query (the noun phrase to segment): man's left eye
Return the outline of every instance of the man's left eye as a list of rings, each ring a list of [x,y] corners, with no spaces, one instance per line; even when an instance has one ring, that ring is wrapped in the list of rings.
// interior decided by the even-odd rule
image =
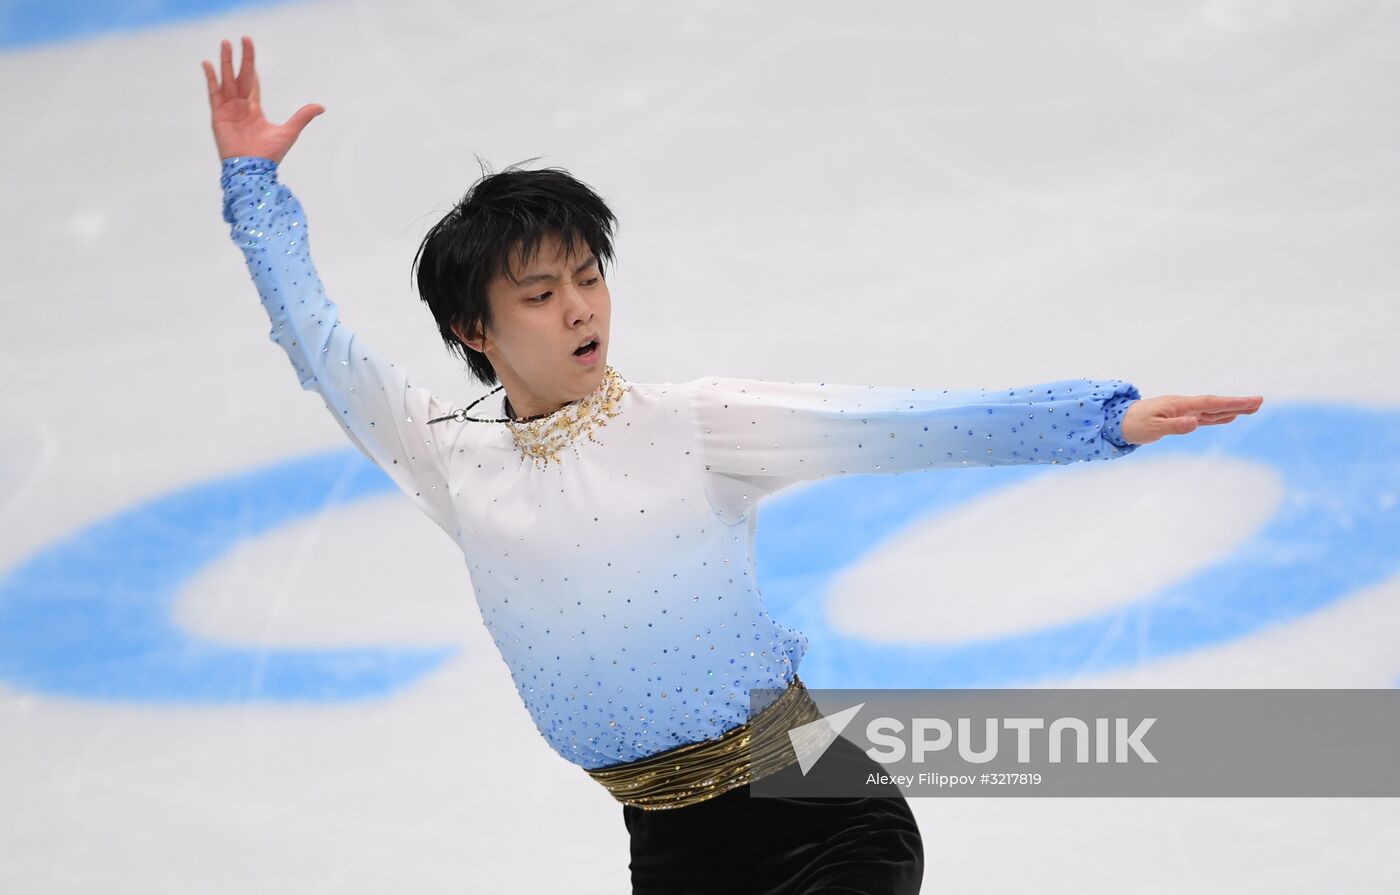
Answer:
[[[587,286],[595,285],[599,278],[596,276],[582,282],[582,285]]]

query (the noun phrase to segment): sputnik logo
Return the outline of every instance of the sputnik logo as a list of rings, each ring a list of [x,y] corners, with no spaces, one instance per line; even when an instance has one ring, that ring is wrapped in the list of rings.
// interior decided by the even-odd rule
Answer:
[[[865,704],[861,703],[829,716],[822,717],[789,730],[788,735],[797,757],[801,771],[804,777]]]

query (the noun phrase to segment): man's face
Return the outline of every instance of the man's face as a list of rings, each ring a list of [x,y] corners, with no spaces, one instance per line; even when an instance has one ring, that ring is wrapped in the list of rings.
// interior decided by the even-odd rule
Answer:
[[[566,256],[559,236],[550,233],[543,239],[534,260],[523,264],[518,251],[512,258],[513,279],[500,272],[487,287],[493,322],[484,339],[473,342],[493,364],[517,416],[530,416],[555,409],[590,393],[603,379],[609,342],[610,294],[596,258],[584,240],[576,237],[574,253]],[[584,343],[594,339],[597,345],[582,357],[575,353]]]

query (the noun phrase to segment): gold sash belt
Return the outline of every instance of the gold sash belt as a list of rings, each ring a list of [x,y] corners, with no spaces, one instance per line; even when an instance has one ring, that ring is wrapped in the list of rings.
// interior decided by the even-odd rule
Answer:
[[[791,683],[774,701],[753,715],[749,721],[713,739],[678,746],[638,760],[587,770],[621,803],[648,810],[682,807],[710,799],[792,765],[797,758],[786,731],[823,717],[801,681],[795,674]]]

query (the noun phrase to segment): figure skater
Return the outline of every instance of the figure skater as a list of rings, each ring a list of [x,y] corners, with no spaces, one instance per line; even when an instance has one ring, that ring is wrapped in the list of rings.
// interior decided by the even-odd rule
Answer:
[[[272,323],[270,336],[288,356],[304,389],[316,391],[351,441],[457,544],[465,556],[478,607],[527,709],[550,747],[591,775],[624,807],[634,893],[917,893],[925,859],[919,830],[902,792],[830,800],[750,796],[755,755],[783,744],[748,737],[759,715],[797,725],[818,716],[797,672],[808,639],[766,613],[754,573],[755,508],[761,498],[793,483],[839,475],[952,467],[1110,460],[1151,442],[1256,412],[1263,397],[1141,395],[1122,379],[1069,379],[1014,388],[952,390],[777,382],[720,376],[665,383],[630,382],[608,364],[611,302],[605,272],[613,257],[613,214],[595,191],[560,169],[509,169],[481,177],[423,239],[412,267],[447,348],[460,354],[474,379],[497,387],[463,407],[416,386],[341,321],[310,260],[307,218],[291,190],[278,179],[278,166],[309,121],[326,110],[309,103],[279,126],[262,114],[252,41],[245,36],[236,77],[229,41],[221,42],[221,72],[204,60],[214,135],[222,166],[223,210]],[[751,713],[750,690],[770,687],[782,695]],[[840,737],[841,760],[878,764]]]

